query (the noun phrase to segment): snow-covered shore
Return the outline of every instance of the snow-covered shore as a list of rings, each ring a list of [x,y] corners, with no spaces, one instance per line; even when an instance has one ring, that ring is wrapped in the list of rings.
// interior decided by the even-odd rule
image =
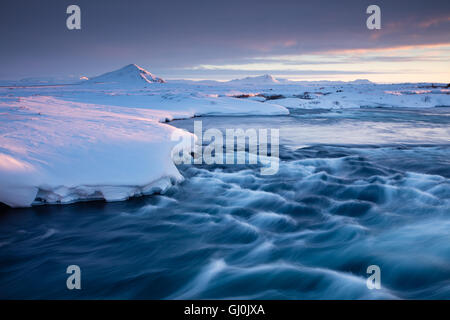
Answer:
[[[270,77],[257,78],[253,84],[251,78],[227,83],[180,81],[166,82],[131,64],[117,73],[111,73],[74,85],[54,86],[0,87],[0,201],[12,207],[30,206],[34,203],[67,203],[81,200],[102,199],[109,201],[123,200],[132,196],[164,191],[169,185],[182,179],[171,158],[172,149],[178,142],[171,139],[174,132],[184,136],[192,134],[161,122],[203,115],[285,115],[289,113],[288,108],[338,108],[368,106],[423,107],[450,106],[449,88],[427,84],[386,85],[345,83],[298,83],[275,81]]]
[[[134,112],[121,112],[120,108],[63,101],[52,97],[29,97],[6,103],[2,101],[0,156],[0,201],[14,207],[30,206],[36,198],[51,203],[66,203],[78,200],[98,199],[115,200],[124,200],[131,196],[163,190],[173,182],[182,180],[181,176],[170,158],[172,148],[177,142],[171,140],[171,136],[177,129],[182,136],[188,133],[154,120],[159,115]]]
[[[183,179],[171,159],[172,148],[180,142],[172,140],[175,132],[178,137],[192,134],[161,122],[176,119],[187,118],[199,115],[214,114],[241,115],[246,114],[273,115],[289,113],[284,107],[251,101],[242,101],[229,97],[202,96],[186,93],[153,93],[152,90],[162,88],[150,87],[148,91],[139,86],[139,79],[130,79],[130,75],[124,74],[127,82],[132,81],[138,88],[120,89],[121,76],[115,84],[87,84],[69,86],[0,88],[0,201],[12,207],[24,207],[36,203],[68,203],[81,200],[102,199],[109,201],[125,200],[132,196],[164,191],[168,186]],[[148,85],[151,78],[147,76],[144,83]],[[164,85],[159,82],[150,86]],[[110,74],[107,79],[115,77]]]

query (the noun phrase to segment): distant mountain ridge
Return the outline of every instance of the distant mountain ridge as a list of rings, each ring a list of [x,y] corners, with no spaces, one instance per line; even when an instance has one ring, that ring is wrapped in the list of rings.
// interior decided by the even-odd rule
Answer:
[[[240,79],[235,79],[228,81],[228,83],[241,84],[277,84],[281,82],[278,80],[273,76],[269,74],[265,74],[260,76],[248,77]]]
[[[282,78],[276,78],[272,75],[268,74],[266,74],[259,76],[252,76],[238,79],[234,79],[229,81],[223,82],[230,84],[253,85],[259,85],[282,84],[353,84],[357,85],[364,84],[372,84],[374,83],[366,79],[359,79],[351,81],[342,81],[320,80],[298,81],[290,80]]]

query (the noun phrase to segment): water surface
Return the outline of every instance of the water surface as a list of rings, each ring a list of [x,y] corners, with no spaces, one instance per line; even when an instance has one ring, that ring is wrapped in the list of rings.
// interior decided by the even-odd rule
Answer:
[[[0,218],[0,298],[91,298],[206,299],[210,298],[303,299],[450,298],[450,108],[414,109],[291,110],[291,116],[263,117],[212,117],[175,121],[170,124],[192,131],[194,120],[202,120],[203,128],[280,128],[280,166],[277,175],[261,176],[259,165],[180,165],[179,169],[186,179],[162,195],[147,196],[116,203],[90,202],[66,205],[38,206],[26,209],[9,209],[3,206]],[[82,290],[67,291],[65,269],[74,263],[82,269]],[[382,290],[370,290],[366,287],[367,267],[374,264],[381,267]]]

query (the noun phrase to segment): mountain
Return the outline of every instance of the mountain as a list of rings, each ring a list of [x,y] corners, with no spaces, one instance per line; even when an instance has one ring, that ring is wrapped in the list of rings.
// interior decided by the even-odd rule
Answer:
[[[252,77],[248,77],[241,79],[236,79],[228,81],[229,83],[238,84],[258,85],[265,84],[276,84],[281,83],[271,75],[270,74],[266,74],[264,75]]]
[[[374,83],[366,79],[355,79],[357,80],[350,81],[347,83],[352,84],[372,84]]]
[[[152,83],[166,83],[163,79],[155,76],[146,70],[142,68],[135,64],[129,64],[123,68],[94,77],[84,82],[85,83],[104,83],[108,84],[131,85],[144,85]]]

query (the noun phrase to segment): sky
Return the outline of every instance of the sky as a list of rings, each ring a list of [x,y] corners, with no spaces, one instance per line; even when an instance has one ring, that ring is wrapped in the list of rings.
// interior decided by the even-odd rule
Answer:
[[[45,0],[1,0],[0,8],[0,80],[15,80],[30,77],[78,78],[82,76],[90,77],[134,63],[165,79],[207,79],[222,80],[266,74],[293,80],[342,80],[367,79],[377,82],[450,82],[450,0],[404,0],[376,1],[354,0],[225,0]],[[66,8],[73,3],[81,8],[81,30],[69,30],[66,26]],[[381,8],[381,30],[369,30],[366,26],[366,8],[373,3]]]

